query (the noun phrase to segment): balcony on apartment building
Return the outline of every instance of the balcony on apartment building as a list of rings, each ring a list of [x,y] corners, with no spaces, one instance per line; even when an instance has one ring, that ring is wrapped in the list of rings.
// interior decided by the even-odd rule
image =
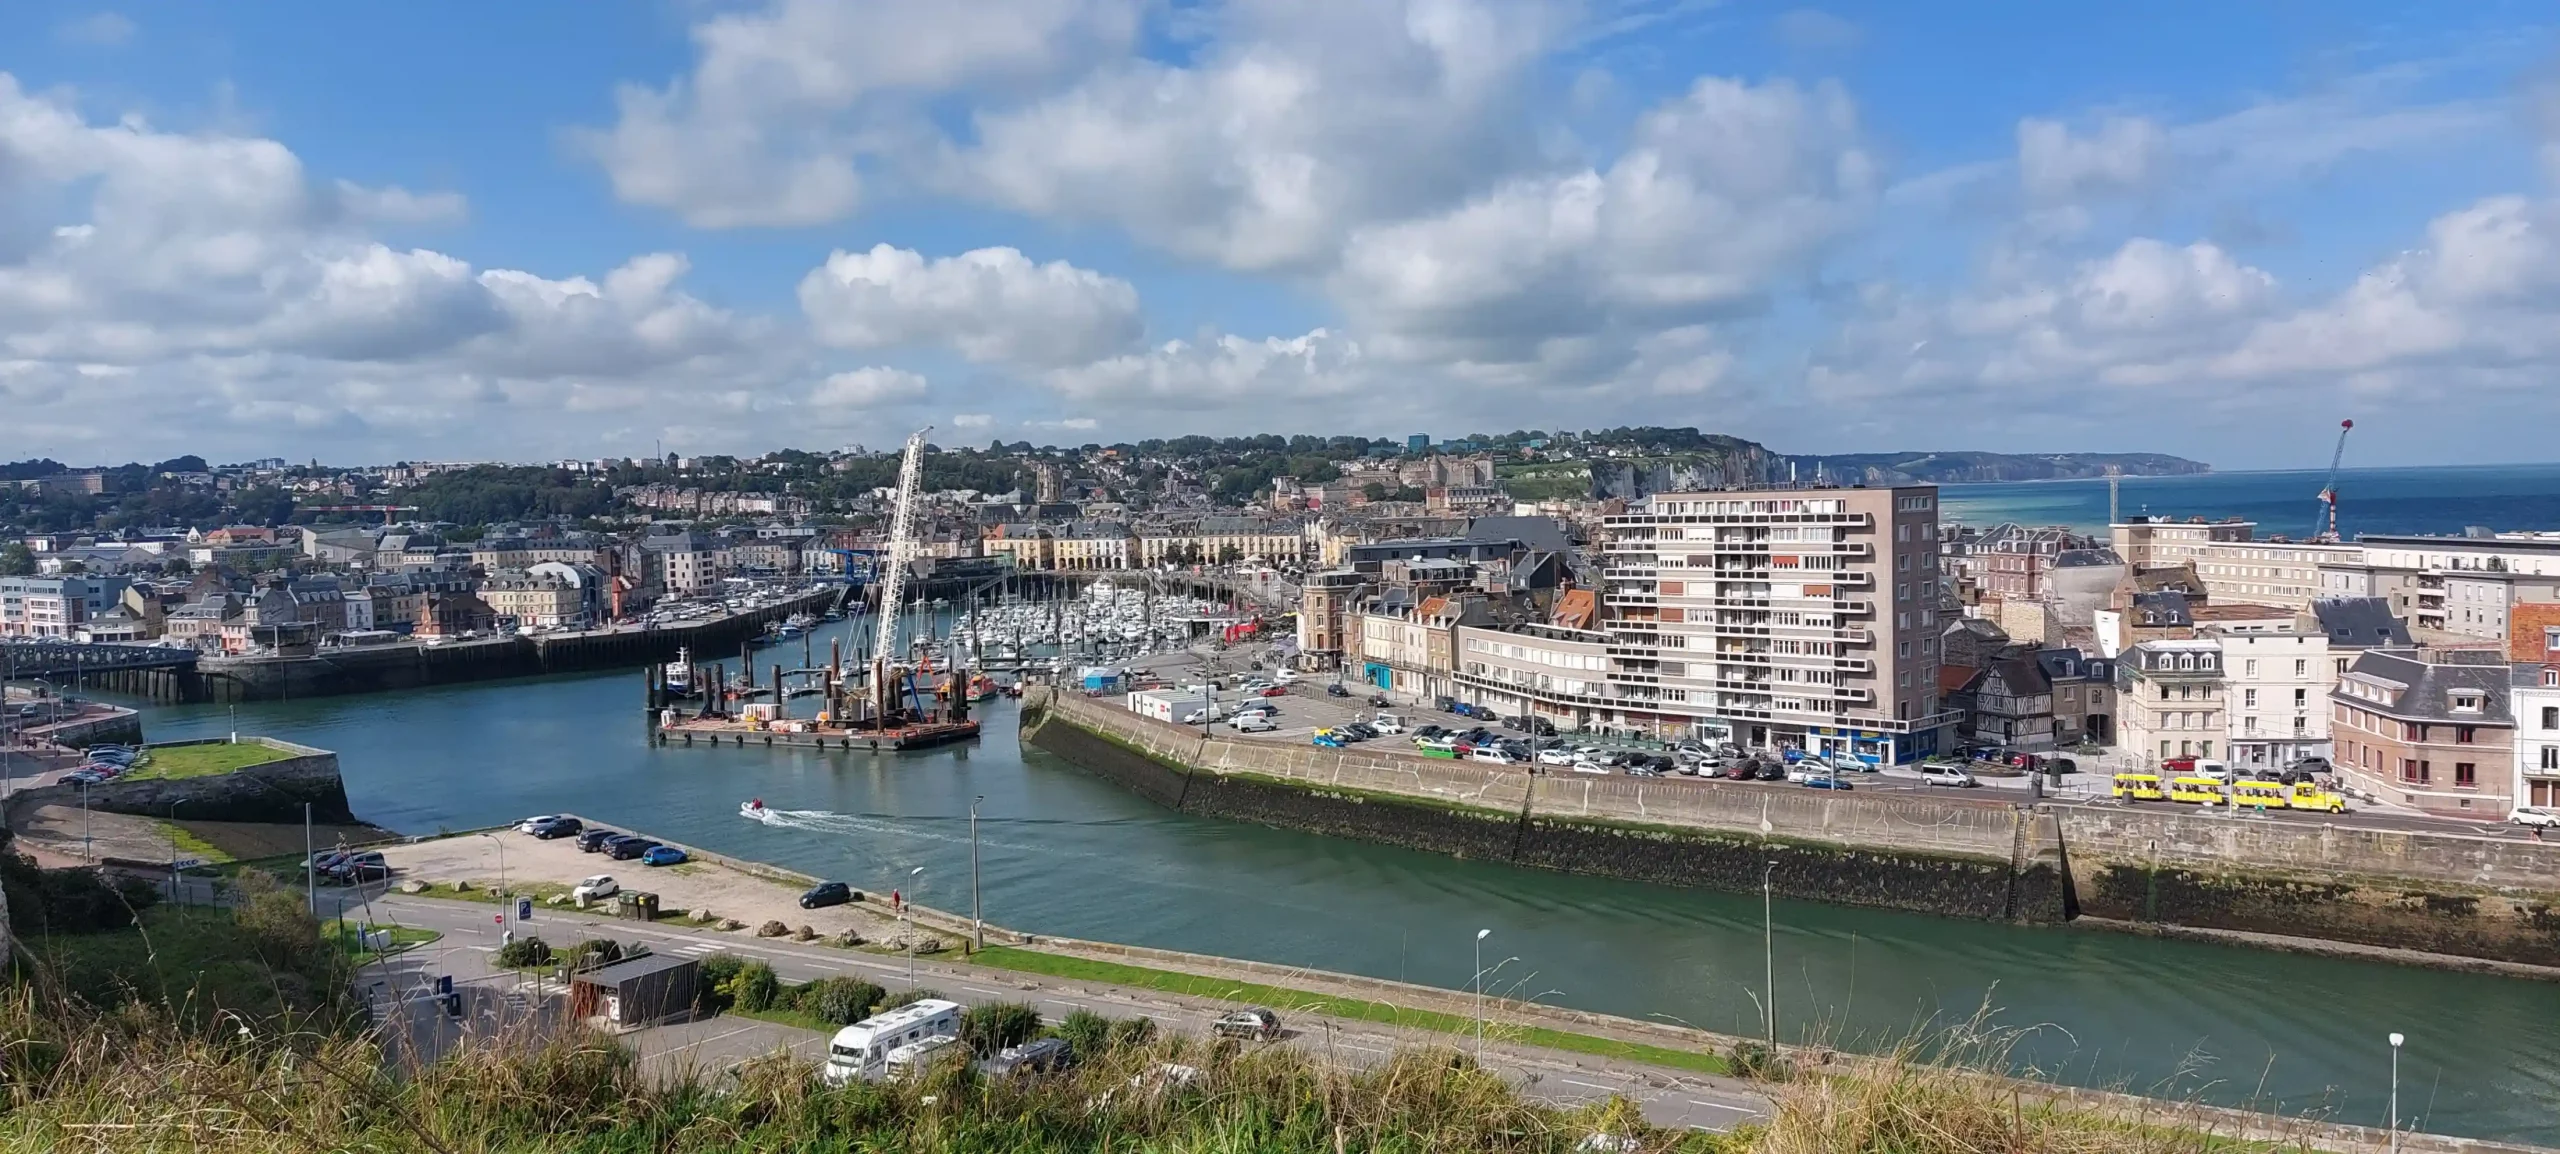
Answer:
[[[1688,513],[1680,514],[1632,513],[1608,516],[1603,519],[1603,526],[1648,530],[1661,525],[1823,525],[1862,527],[1872,524],[1872,518],[1864,512],[1819,513],[1804,512],[1733,512],[1729,513]]]

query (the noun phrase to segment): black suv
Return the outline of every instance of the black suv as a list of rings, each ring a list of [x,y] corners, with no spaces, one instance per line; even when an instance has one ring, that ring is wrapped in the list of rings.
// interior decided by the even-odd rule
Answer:
[[[581,851],[592,853],[602,851],[607,842],[627,835],[602,827],[596,827],[585,830],[578,835],[576,844]]]
[[[799,904],[804,910],[846,904],[856,899],[848,883],[837,881],[821,882],[800,895]]]
[[[535,827],[531,832],[534,837],[541,840],[549,840],[579,834],[583,827],[581,820],[573,817],[561,817]]]
[[[637,858],[644,853],[660,844],[651,839],[633,835],[627,835],[606,843],[605,853],[614,860],[628,860]]]

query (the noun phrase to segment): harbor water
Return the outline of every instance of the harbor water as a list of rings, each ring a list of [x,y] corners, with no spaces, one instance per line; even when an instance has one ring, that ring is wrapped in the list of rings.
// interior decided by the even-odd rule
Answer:
[[[1764,939],[1759,897],[1565,876],[1185,816],[1164,810],[1015,742],[1013,702],[983,705],[984,739],[905,756],[648,745],[642,719],[642,674],[638,670],[239,706],[239,728],[337,750],[357,813],[407,834],[471,828],[559,810],[966,911],[970,899],[970,802],[979,797],[985,917],[1019,929],[1259,959],[1465,989],[1476,931],[1484,928],[1490,990],[1554,1003],[1741,1034],[1759,1033]],[[2560,985],[2061,928],[2020,927],[1780,901],[1771,926],[1781,1031],[1858,1049],[1987,1020],[2013,1031],[2014,1055],[2057,1079],[2378,1123],[2384,1114],[2391,1031],[2408,1034],[2401,1081],[2403,1116],[2432,1131],[2560,1145]],[[216,736],[231,724],[221,706],[143,706],[153,741]],[[771,825],[741,820],[737,805],[751,796],[784,813]],[[829,642],[869,622],[824,624],[811,640],[822,661]],[[757,656],[797,664],[798,644]]]

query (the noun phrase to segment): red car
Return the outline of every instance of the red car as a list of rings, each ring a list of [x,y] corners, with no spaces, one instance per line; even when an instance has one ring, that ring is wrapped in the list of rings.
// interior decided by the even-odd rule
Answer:
[[[1260,696],[1268,698],[1287,695],[1286,687],[1278,686],[1271,686],[1261,691]]]

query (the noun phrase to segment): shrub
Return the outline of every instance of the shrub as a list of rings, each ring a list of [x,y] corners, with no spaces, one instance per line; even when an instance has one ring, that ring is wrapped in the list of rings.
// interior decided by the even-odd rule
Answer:
[[[551,947],[539,937],[530,935],[513,940],[499,949],[497,959],[500,965],[517,968],[547,965],[553,960],[554,953]]]
[[[1111,1025],[1107,1045],[1112,1048],[1133,1048],[1143,1046],[1153,1040],[1156,1032],[1156,1025],[1153,1019],[1141,1016],[1114,1021]]]
[[[906,1006],[922,1000],[941,998],[937,991],[926,989],[912,989],[888,996],[882,1001],[879,1007],[880,1013]]]
[[[961,1015],[961,1038],[978,1056],[991,1056],[1010,1046],[1018,1045],[1036,1036],[1042,1026],[1041,1017],[1035,1008],[1027,1004],[998,1002],[969,1007]]]
[[[728,1010],[732,1003],[732,983],[747,963],[734,955],[714,954],[701,959],[699,963],[696,1004],[697,1011],[706,1014]]]
[[[156,903],[162,897],[159,887],[136,878],[111,878],[95,867],[39,869],[32,859],[0,847],[0,888],[5,888],[10,930],[18,938],[37,938],[49,934],[78,934],[132,926],[140,912]]]
[[[731,982],[730,995],[733,1006],[744,1012],[762,1012],[773,1008],[780,993],[780,983],[771,967],[762,961],[748,961]]]
[[[886,995],[882,988],[870,982],[850,977],[821,978],[792,990],[792,1006],[801,1013],[837,1025],[849,1025],[869,1015],[873,1006],[879,1004]]]
[[[1079,1009],[1069,1014],[1056,1028],[1056,1035],[1067,1042],[1078,1057],[1098,1056],[1105,1049],[1112,1026],[1111,1020],[1093,1011]]]
[[[623,948],[614,940],[598,938],[583,940],[569,951],[568,959],[573,969],[581,971],[613,964],[621,960],[625,955]]]

